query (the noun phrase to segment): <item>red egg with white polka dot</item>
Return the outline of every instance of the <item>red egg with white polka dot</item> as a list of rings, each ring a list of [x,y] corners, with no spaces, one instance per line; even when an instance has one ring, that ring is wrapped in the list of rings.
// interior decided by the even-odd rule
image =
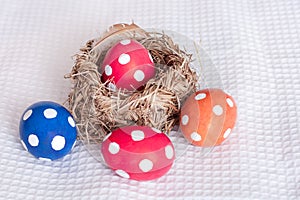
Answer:
[[[219,145],[226,139],[231,132],[234,127],[236,121],[237,113],[237,108],[234,99],[223,91],[219,89],[204,89],[206,90],[201,90],[191,95],[186,101],[183,106],[181,110],[180,121],[180,128],[183,134],[188,141],[194,145],[198,146],[209,147]]]
[[[101,78],[102,82],[108,81],[111,88],[127,89],[131,91],[137,89],[146,84],[150,79],[154,77],[156,72],[154,63],[151,55],[148,51],[143,45],[136,41],[131,39],[126,39],[119,42],[112,47],[107,53],[100,68]]]
[[[127,126],[116,129],[108,135],[107,135],[102,144],[101,150],[105,163],[120,176],[126,178],[143,181],[156,179],[167,173],[173,164],[175,157],[175,151],[172,143],[167,135],[156,129],[145,126]]]

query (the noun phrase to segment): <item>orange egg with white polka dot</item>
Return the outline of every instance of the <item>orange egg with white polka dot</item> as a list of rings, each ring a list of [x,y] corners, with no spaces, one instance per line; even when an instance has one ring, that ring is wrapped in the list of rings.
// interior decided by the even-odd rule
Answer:
[[[236,104],[233,98],[220,89],[206,89],[198,91],[190,96],[186,101],[183,106],[181,110],[180,121],[180,128],[183,134],[188,141],[192,144],[197,146],[208,147],[219,145],[228,137],[234,127],[236,121],[237,115],[237,109]]]

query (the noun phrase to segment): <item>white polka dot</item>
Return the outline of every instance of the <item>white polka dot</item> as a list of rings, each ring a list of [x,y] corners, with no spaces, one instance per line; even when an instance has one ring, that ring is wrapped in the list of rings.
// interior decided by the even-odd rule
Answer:
[[[153,59],[151,54],[148,52],[149,57],[151,62],[153,63]]]
[[[235,106],[234,105],[233,101],[229,98],[226,99],[227,104],[231,107]]]
[[[28,150],[28,149],[26,145],[23,140],[20,140],[23,147],[27,152]]]
[[[130,56],[127,54],[121,54],[118,59],[118,62],[123,65],[124,65],[130,62]]]
[[[223,138],[227,138],[231,132],[231,128],[228,128],[224,133]]]
[[[130,39],[126,39],[119,42],[123,45],[127,45],[131,43],[131,40]]]
[[[150,128],[155,132],[160,134],[161,133],[163,132],[155,128]]]
[[[140,70],[136,70],[134,74],[134,79],[139,82],[144,80],[145,76],[144,72]]]
[[[110,82],[111,83],[108,83],[109,90],[110,89],[113,91],[117,90],[116,89],[116,85]]]
[[[123,170],[119,169],[114,171],[116,172],[115,173],[122,177],[127,179],[130,178],[129,174]]]
[[[181,121],[183,125],[187,125],[189,120],[189,119],[188,115],[184,115],[181,120]]]
[[[140,160],[139,167],[143,172],[149,172],[153,167],[153,162],[151,160],[147,159],[143,159],[141,162]]]
[[[193,132],[191,135],[191,139],[195,141],[201,141],[202,137],[201,139],[201,135],[196,132]]]
[[[143,131],[139,130],[134,130],[136,131],[132,131],[131,134],[132,140],[136,141],[140,141],[144,139],[145,135]]]
[[[108,149],[111,154],[117,154],[119,152],[120,148],[119,144],[115,143],[117,142],[113,142],[109,144],[109,148]]]
[[[52,161],[50,158],[46,158],[40,157],[38,159],[42,161],[48,161],[46,162]]]
[[[74,119],[70,116],[68,117],[68,121],[70,125],[70,126],[75,127],[76,124],[75,123]]]
[[[174,153],[173,149],[171,145],[169,145],[165,147],[165,154],[168,159],[172,159],[174,155]]]
[[[108,77],[109,76],[112,74],[112,67],[110,65],[106,65],[105,68],[105,73]]]
[[[52,148],[57,151],[62,150],[65,146],[65,142],[66,144],[65,138],[62,136],[58,135],[54,137],[51,143]]]
[[[44,114],[45,118],[50,119],[55,118],[57,115],[57,111],[55,109],[49,108],[45,110],[44,109]]]
[[[205,98],[206,98],[206,94],[204,93],[200,93],[195,96],[195,100],[198,100],[196,101],[201,100]]]
[[[111,132],[105,136],[103,140],[103,143],[105,141],[111,136],[112,132]]]
[[[23,120],[25,121],[31,116],[33,111],[31,109],[27,111],[26,112],[23,116]]]
[[[218,116],[222,115],[223,113],[223,108],[219,105],[215,105],[213,108],[213,113]]]
[[[39,137],[38,139],[37,135],[33,134],[30,134],[28,138],[28,141],[30,145],[34,147],[38,146],[39,142]]]

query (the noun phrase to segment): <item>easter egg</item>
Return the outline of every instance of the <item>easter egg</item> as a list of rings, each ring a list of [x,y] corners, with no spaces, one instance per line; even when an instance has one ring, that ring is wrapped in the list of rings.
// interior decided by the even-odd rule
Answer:
[[[56,103],[48,101],[42,101],[34,104],[28,107],[23,114],[20,121],[19,129],[21,142],[24,148],[34,156],[41,160],[55,160],[60,158],[68,154],[75,145],[77,133],[75,121],[67,109],[60,105]]]
[[[122,177],[141,181],[152,180],[160,177],[167,173],[171,167],[175,158],[175,152],[174,147],[168,136],[160,131],[146,126],[127,126],[116,129],[106,136],[102,144],[101,151],[106,164],[117,174]]]
[[[186,101],[183,106],[181,110],[180,119],[180,127],[181,131],[187,140],[192,144],[198,146],[209,147],[219,145],[228,137],[234,127],[236,121],[237,115],[237,108],[234,99],[223,91],[219,89],[206,89],[198,91],[190,96]]]
[[[154,63],[151,55],[145,47],[138,42],[134,40],[130,39],[126,39],[119,42],[110,48],[106,55],[100,68],[101,78],[102,82],[109,82],[109,87],[113,88],[126,89],[132,91],[138,89],[142,86],[146,84],[150,79],[154,77],[156,72]]]

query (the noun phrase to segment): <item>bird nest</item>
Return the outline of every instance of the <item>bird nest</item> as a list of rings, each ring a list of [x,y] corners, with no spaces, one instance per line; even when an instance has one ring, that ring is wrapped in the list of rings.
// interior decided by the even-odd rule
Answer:
[[[187,53],[176,44],[174,42],[171,37],[162,32],[150,31],[143,30],[135,24],[118,24],[111,27],[103,34],[99,38],[88,41],[85,47],[81,48],[79,53],[75,57],[75,64],[70,74],[65,77],[72,79],[73,87],[69,95],[69,107],[76,121],[79,132],[78,139],[90,143],[101,143],[104,137],[113,130],[119,127],[133,125],[148,126],[156,128],[168,134],[179,121],[180,108],[185,99],[197,89],[198,77],[196,73],[190,66],[192,59],[192,55]],[[124,39],[133,39],[139,42],[149,51],[153,58],[156,69],[156,76],[146,83],[142,90],[128,91],[124,89],[114,89],[107,86],[107,83],[101,82],[101,76],[99,69],[106,54],[113,44]]]

